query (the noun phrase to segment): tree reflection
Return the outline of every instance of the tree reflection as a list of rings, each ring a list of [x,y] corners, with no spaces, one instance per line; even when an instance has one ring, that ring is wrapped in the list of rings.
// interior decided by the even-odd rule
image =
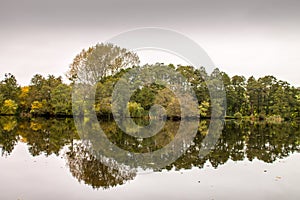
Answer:
[[[79,139],[78,135],[77,135],[73,120],[69,118],[63,119],[50,119],[46,120],[43,118],[36,118],[29,121],[21,121],[19,126],[21,130],[20,133],[26,142],[29,147],[29,150],[32,155],[35,156],[45,153],[47,156],[53,154],[58,155],[61,149],[65,146],[69,144],[75,139]]]
[[[30,119],[17,119],[10,116],[0,117],[0,147],[2,156],[9,156],[19,141],[27,144],[29,151],[32,156],[36,156],[42,154],[46,156],[53,154],[60,155],[62,149],[69,148],[65,158],[68,165],[73,176],[86,184],[90,185],[94,188],[107,188],[124,184],[126,181],[131,180],[136,176],[135,172],[117,164],[114,160],[91,154],[89,148],[86,144],[79,143],[79,137],[77,134],[73,119],[46,119],[42,118]],[[241,161],[247,159],[250,161],[257,159],[269,163],[288,156],[292,153],[300,151],[300,124],[295,122],[291,123],[272,124],[264,122],[259,122],[227,121],[217,142],[207,155],[201,156],[201,148],[207,144],[209,148],[211,140],[203,141],[208,137],[215,139],[218,135],[210,135],[208,127],[211,121],[200,121],[197,134],[191,146],[177,146],[184,154],[171,164],[164,169],[170,170],[174,168],[177,170],[184,169],[190,169],[194,167],[202,168],[206,162],[210,162],[212,166],[216,168],[230,160],[237,161]],[[178,121],[166,121],[165,125],[161,131],[152,137],[142,139],[138,139],[123,132],[114,121],[101,121],[100,124],[110,142],[122,149],[132,152],[139,153],[149,153],[160,149],[169,144],[176,135],[180,122]],[[164,156],[159,159],[168,159],[172,152]],[[147,125],[148,121],[141,121],[138,123]],[[221,123],[214,128],[218,129]]]
[[[227,121],[222,134],[214,148],[209,154],[202,158],[197,156],[201,147],[201,142],[203,138],[202,134],[198,134],[194,141],[195,143],[185,154],[170,166],[166,167],[169,169],[173,167],[177,169],[189,169],[193,167],[197,167],[202,168],[204,164],[208,161],[216,168],[220,165],[225,164],[228,160],[239,161],[246,159],[250,161],[256,158],[265,162],[271,163],[278,159],[280,159],[288,156],[292,153],[300,151],[300,131],[298,123],[292,123],[270,124],[263,122],[254,123],[248,122],[237,123],[236,121]]]
[[[88,145],[81,143],[77,143],[79,144],[72,145],[71,151],[67,152],[67,161],[70,171],[73,176],[77,178],[79,182],[83,182],[86,184],[90,185],[95,189],[101,188],[105,189],[119,185],[123,184],[127,181],[133,179],[136,175],[135,171],[121,166],[114,161],[108,158],[101,157],[101,158],[97,157],[92,154]]]
[[[151,137],[142,139],[138,139],[134,137],[124,133],[117,125],[116,121],[102,122],[104,121],[100,122],[102,130],[103,130],[110,141],[121,148],[130,152],[143,153],[152,152],[161,148],[170,143],[174,138],[179,127],[180,123],[179,121],[167,121],[165,125],[161,131],[160,131],[155,135]],[[129,126],[128,129],[130,128]]]
[[[4,117],[0,117],[0,144],[1,154],[6,156],[10,154],[13,151],[14,147],[18,141],[19,139],[19,137],[17,133],[17,121],[15,117],[11,116],[6,116]]]

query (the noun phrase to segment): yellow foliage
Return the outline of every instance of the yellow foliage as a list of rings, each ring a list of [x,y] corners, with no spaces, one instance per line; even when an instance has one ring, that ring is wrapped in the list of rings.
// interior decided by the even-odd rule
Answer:
[[[198,131],[204,136],[206,136],[208,133],[208,126],[206,122],[207,121],[201,120],[198,126]]]
[[[203,101],[199,106],[199,111],[201,116],[206,117],[207,115],[208,109],[209,111],[209,106],[210,106],[209,102],[205,101]]]
[[[16,102],[10,99],[7,100],[5,100],[2,107],[1,112],[1,113],[6,114],[15,114],[18,107],[19,106],[15,103]]]
[[[21,92],[20,97],[25,96],[28,94],[29,90],[29,86],[26,86],[21,88]]]
[[[21,142],[26,143],[27,143],[27,138],[23,137],[21,137],[20,140]]]
[[[21,90],[21,94],[19,95],[20,101],[21,99],[20,103],[21,105],[25,105],[26,103],[26,99],[28,98],[29,92],[29,86],[24,86],[26,87],[22,87]]]
[[[34,101],[31,105],[31,111],[30,112],[32,113],[37,112],[43,108],[43,104],[42,103],[38,101]]]
[[[32,122],[30,123],[30,127],[33,131],[37,131],[42,129],[42,125],[40,123]]]
[[[4,130],[9,132],[13,130],[16,126],[17,125],[17,121],[15,120],[11,120],[9,121],[8,121],[4,124],[3,129]]]

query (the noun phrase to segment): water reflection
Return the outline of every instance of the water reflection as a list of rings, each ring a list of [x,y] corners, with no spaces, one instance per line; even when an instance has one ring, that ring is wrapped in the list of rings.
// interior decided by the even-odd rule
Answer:
[[[70,151],[66,153],[67,157],[67,163],[73,176],[77,178],[79,182],[83,181],[86,184],[90,185],[94,188],[102,188],[106,189],[115,186],[124,184],[128,180],[132,180],[136,175],[135,170],[129,169],[124,166],[121,166],[113,160],[103,157],[99,158],[90,153],[89,145],[81,143],[73,145]]]
[[[5,157],[9,156],[19,141],[26,143],[29,151],[32,156],[37,156],[42,154],[46,156],[53,155],[60,155],[62,151],[68,167],[71,173],[79,182],[83,182],[95,188],[101,188],[106,189],[114,186],[121,185],[132,179],[136,176],[136,172],[116,163],[114,160],[103,157],[96,157],[90,153],[89,147],[88,143],[82,143],[79,139],[74,124],[73,119],[45,119],[41,118],[31,119],[17,119],[13,117],[0,117],[0,143],[1,155]],[[168,170],[173,169],[179,170],[182,169],[190,169],[193,167],[203,168],[204,164],[208,161],[216,168],[220,165],[225,164],[228,160],[239,161],[246,159],[250,160],[257,159],[269,163],[271,163],[278,159],[286,157],[295,152],[299,152],[300,148],[300,131],[298,123],[292,123],[270,124],[262,122],[258,123],[231,121],[226,121],[223,132],[214,148],[205,156],[199,157],[200,150],[203,145],[203,140],[208,133],[208,129],[209,121],[201,121],[199,124],[198,132],[192,144],[184,154],[177,160],[164,168]],[[152,137],[140,140],[123,133],[113,121],[102,121],[101,126],[109,139],[113,143],[119,147],[134,152],[150,152],[161,148],[170,142],[175,137],[180,122],[168,121],[162,131],[158,134]],[[147,124],[147,122],[137,122],[141,124]]]
[[[8,155],[11,153],[19,139],[19,136],[17,132],[17,122],[16,118],[9,116],[5,117],[0,117],[0,144],[2,156],[4,155]]]
[[[47,156],[52,154],[59,155],[60,150],[65,146],[72,143],[74,139],[79,139],[75,129],[73,119],[50,119],[46,120],[42,118],[38,118],[36,119],[32,119],[28,121],[23,120],[19,122],[19,133],[22,138],[22,141],[26,142],[28,146],[30,153],[34,156],[36,156],[44,153]]]

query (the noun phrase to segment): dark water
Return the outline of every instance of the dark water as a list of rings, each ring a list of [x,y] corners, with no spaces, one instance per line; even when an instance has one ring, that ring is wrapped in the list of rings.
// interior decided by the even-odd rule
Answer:
[[[221,135],[213,149],[206,155],[199,158],[199,149],[208,129],[209,121],[200,121],[199,130],[192,144],[178,160],[162,169],[130,169],[125,166],[119,166],[113,161],[96,157],[88,150],[87,144],[81,142],[72,119],[18,119],[11,117],[0,117],[0,147],[1,151],[0,164],[0,199],[93,199],[299,199],[300,195],[298,182],[300,181],[300,134],[299,123],[288,123],[274,124],[227,121]],[[170,143],[175,136],[180,122],[167,121],[163,132],[142,141],[136,139],[123,133],[114,122],[101,122],[101,126],[111,142],[128,151],[143,153],[149,151],[154,151]],[[140,125],[148,122],[139,121]]]

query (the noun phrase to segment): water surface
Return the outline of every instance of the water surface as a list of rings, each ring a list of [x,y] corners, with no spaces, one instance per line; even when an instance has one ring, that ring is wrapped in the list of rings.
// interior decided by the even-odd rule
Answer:
[[[11,117],[0,117],[0,145],[1,151],[0,164],[1,168],[0,199],[116,199],[206,199],[300,199],[298,184],[300,177],[300,133],[299,124],[295,123],[270,124],[233,121],[226,121],[222,134],[214,148],[205,157],[199,157],[201,142],[207,133],[209,121],[200,121],[199,130],[192,146],[175,162],[161,169],[131,169],[119,167],[112,161],[97,158],[89,152],[78,136],[72,119],[18,119]],[[174,138],[179,122],[167,121],[163,132],[146,140],[141,141],[125,134],[111,121],[102,121],[101,125],[110,141],[120,147],[131,151],[140,152],[154,151],[169,143]]]

